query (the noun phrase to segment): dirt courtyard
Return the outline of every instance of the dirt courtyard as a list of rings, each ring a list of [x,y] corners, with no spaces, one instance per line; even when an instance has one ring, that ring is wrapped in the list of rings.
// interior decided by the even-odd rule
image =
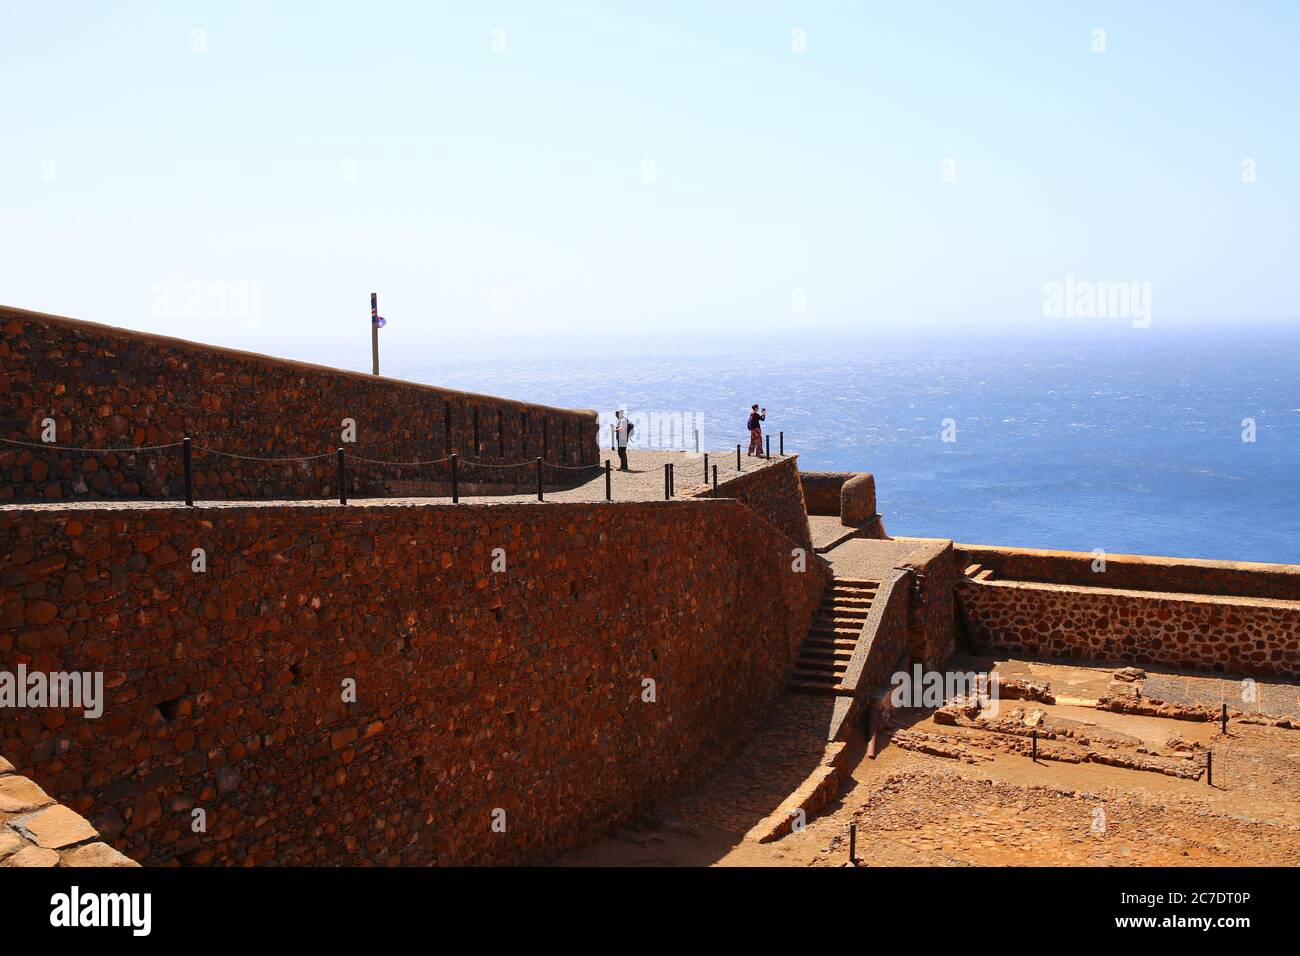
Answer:
[[[808,766],[806,753],[792,768],[791,748],[765,747],[763,733],[693,792],[658,813],[560,858],[558,865],[846,866],[849,861],[848,830],[855,824],[858,866],[979,866],[1034,865],[1095,866],[1300,865],[1300,686],[1260,681],[1246,692],[1238,679],[1164,672],[1126,673],[1102,666],[969,658],[952,661],[951,670],[995,670],[1003,684],[1014,680],[1053,700],[1001,699],[994,710],[949,705],[939,710],[894,710],[873,760],[861,742],[851,745],[838,796],[808,816],[805,827],[769,843],[748,832],[760,810],[737,814],[738,793],[747,807],[773,812],[790,794],[790,780]],[[1233,714],[1226,737],[1207,716],[1225,703]],[[1212,753],[1212,784],[1204,771]],[[772,720],[787,720],[789,715],[774,711]]]

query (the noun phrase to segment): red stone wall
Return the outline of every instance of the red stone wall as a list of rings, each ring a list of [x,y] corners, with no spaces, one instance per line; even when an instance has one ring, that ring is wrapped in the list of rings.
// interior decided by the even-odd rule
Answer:
[[[993,578],[1134,590],[1300,600],[1300,566],[1117,554],[1105,554],[1105,570],[1093,571],[1095,557],[1093,553],[1034,549],[1023,549],[957,544],[962,569],[975,562],[995,573]]]
[[[863,629],[863,636],[859,641],[841,682],[855,689],[859,697],[873,688],[888,686],[895,671],[909,664],[908,632],[912,574],[905,569],[895,569],[887,574],[882,581]]]
[[[104,671],[108,707],[98,721],[67,710],[23,711],[0,722],[0,749],[52,795],[86,816],[111,843],[141,863],[302,864],[520,863],[543,860],[698,782],[747,738],[781,687],[827,582],[817,561],[801,574],[791,572],[788,540],[735,501],[676,501],[618,505],[534,504],[342,507],[308,503],[179,507],[142,504],[0,507],[0,668]],[[206,810],[208,832],[192,832],[193,809]],[[193,548],[206,549],[207,572],[192,571]],[[493,572],[493,548],[504,548],[507,571]],[[505,809],[506,832],[491,830],[495,808]],[[643,702],[644,677],[655,680],[655,702]],[[341,699],[347,679],[356,680],[356,703]]]
[[[958,602],[971,636],[986,648],[1033,657],[1085,660],[1126,665],[1161,665],[1173,668],[1268,676],[1300,676],[1300,602],[1268,599],[1160,593],[1020,582],[976,581],[960,577],[957,587]]]
[[[195,495],[198,499],[337,498],[335,449],[343,445],[351,457],[348,479],[353,496],[428,492],[427,483],[449,481],[450,464],[396,467],[375,465],[357,459],[426,463],[456,452],[462,461],[531,463],[517,473],[523,488],[535,481],[532,463],[539,456],[556,466],[598,464],[597,413],[540,406],[409,383],[18,310],[0,309],[0,438],[41,444],[42,419],[55,419],[59,448],[0,445],[0,499],[20,501],[107,498],[183,499],[183,466],[179,447],[137,453],[95,454],[65,450],[84,446],[97,449],[165,445],[190,435],[194,444],[228,454],[194,454]],[[467,467],[461,478],[496,481],[514,476],[499,469],[477,473]],[[255,462],[230,455],[261,457],[326,456],[309,462]],[[544,475],[549,486],[563,484],[572,474],[551,466]],[[341,442],[345,417],[356,422],[356,443]]]
[[[954,586],[958,577],[953,544],[950,540],[938,539],[918,542],[918,548],[905,564],[917,572],[912,602],[908,640],[912,661],[921,661],[926,669],[942,669],[956,648],[956,620]]]
[[[743,474],[718,484],[717,494],[719,498],[733,498],[740,501],[811,555],[814,551],[796,456],[790,456],[758,470]],[[711,490],[703,490],[697,494],[701,498],[711,496]]]
[[[808,514],[822,516],[841,516],[841,489],[844,483],[854,476],[855,472],[812,472],[802,471],[800,477]]]
[[[864,527],[877,521],[876,500],[876,493],[874,477],[871,473],[857,473],[842,485],[841,494],[841,521],[845,526]]]

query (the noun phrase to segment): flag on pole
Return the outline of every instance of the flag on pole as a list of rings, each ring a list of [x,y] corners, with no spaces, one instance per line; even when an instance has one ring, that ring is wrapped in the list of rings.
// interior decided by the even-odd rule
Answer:
[[[386,319],[378,315],[377,310],[377,304],[376,297],[372,297],[371,319],[373,325],[377,328],[383,328],[386,324]]]

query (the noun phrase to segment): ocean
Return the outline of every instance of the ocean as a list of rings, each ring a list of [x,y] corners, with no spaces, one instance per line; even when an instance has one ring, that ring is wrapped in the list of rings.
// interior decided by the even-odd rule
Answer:
[[[731,451],[748,437],[744,427],[750,403],[765,404],[775,452],[779,431],[804,470],[866,470],[876,474],[879,507],[890,534],[948,537],[966,543],[1300,564],[1300,331],[1280,327],[1213,331],[1161,332],[1152,327],[1078,337],[920,334],[878,339],[781,342],[761,338],[740,346],[683,340],[641,345],[612,337],[597,349],[570,346],[433,350],[385,355],[384,374],[432,384],[608,413],[620,406],[650,422],[686,422],[687,435],[676,438],[693,448],[692,428],[702,422],[705,449]],[[367,351],[342,360],[338,355],[299,355],[304,359],[366,371]],[[638,428],[642,442],[655,439],[654,428]]]

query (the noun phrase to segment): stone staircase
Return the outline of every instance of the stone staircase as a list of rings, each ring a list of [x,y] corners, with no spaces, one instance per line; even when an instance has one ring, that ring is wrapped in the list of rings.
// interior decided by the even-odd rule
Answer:
[[[841,682],[862,634],[863,628],[879,585],[877,581],[836,577],[826,592],[794,665],[788,688],[791,692],[824,696],[853,696],[853,688],[844,686]]]

